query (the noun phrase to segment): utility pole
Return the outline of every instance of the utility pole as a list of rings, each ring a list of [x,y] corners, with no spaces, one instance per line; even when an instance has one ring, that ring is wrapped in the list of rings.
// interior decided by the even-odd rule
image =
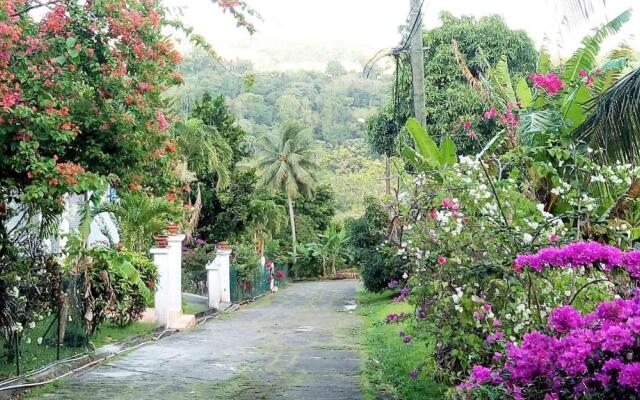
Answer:
[[[410,58],[412,69],[412,80],[414,108],[414,115],[417,121],[424,127],[426,127],[425,94],[424,77],[424,57],[423,46],[422,23],[422,8],[423,0],[410,0],[411,7],[409,28],[411,36],[410,41]]]

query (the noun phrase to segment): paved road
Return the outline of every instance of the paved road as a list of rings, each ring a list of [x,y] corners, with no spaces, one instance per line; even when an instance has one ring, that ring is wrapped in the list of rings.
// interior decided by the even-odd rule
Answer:
[[[112,362],[75,378],[42,398],[53,399],[207,399],[257,400],[261,399],[322,400],[327,399],[345,400],[360,399],[360,362],[357,339],[360,321],[349,309],[354,302],[357,285],[357,281],[330,281],[295,284],[225,318],[208,322],[192,331],[172,336],[134,351]]]

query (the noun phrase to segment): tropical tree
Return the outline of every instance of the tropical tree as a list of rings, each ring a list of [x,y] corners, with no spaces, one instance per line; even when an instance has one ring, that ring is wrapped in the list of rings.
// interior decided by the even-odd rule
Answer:
[[[636,164],[639,156],[640,144],[640,67],[628,74],[590,102],[591,108],[590,117],[575,131],[575,136],[578,140],[586,142],[592,147],[596,148],[600,147],[607,150],[600,155],[604,156],[604,161],[610,162],[616,160],[621,160]]]
[[[335,225],[331,225],[318,237],[318,241],[305,245],[312,253],[314,257],[320,258],[322,266],[322,272],[323,276],[327,276],[327,267],[331,266],[331,274],[336,275],[336,265],[338,261],[351,257],[347,244],[349,240],[345,228],[339,228]]]
[[[119,230],[120,241],[128,250],[145,253],[152,243],[152,236],[165,228],[167,223],[176,218],[180,209],[163,197],[154,197],[141,192],[123,192],[117,201],[112,203],[104,203],[96,208],[94,213],[108,212],[112,215]]]
[[[222,188],[228,186],[230,179],[230,172],[229,168],[233,155],[233,151],[227,142],[218,132],[215,127],[205,124],[205,122],[196,118],[191,118],[176,123],[175,129],[179,152],[183,159],[185,170],[195,173],[196,177],[209,174],[215,174],[217,178],[216,188]]]
[[[265,241],[269,239],[280,231],[286,215],[284,208],[271,199],[259,199],[252,199],[249,204],[250,219],[247,228],[247,232],[252,236],[259,254],[263,257],[264,251]]]
[[[262,141],[262,156],[258,164],[262,172],[260,183],[275,192],[286,193],[289,212],[294,263],[296,258],[297,246],[293,197],[299,195],[308,198],[313,196],[316,183],[314,172],[317,168],[312,152],[310,139],[306,131],[296,124],[287,124],[282,129],[278,138],[266,136]]]

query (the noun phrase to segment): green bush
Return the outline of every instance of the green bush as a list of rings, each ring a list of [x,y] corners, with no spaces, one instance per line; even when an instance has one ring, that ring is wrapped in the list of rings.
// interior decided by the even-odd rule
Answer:
[[[367,198],[365,202],[365,211],[362,217],[347,221],[346,226],[349,243],[355,264],[359,267],[364,285],[367,290],[373,292],[378,292],[386,289],[390,280],[401,280],[403,273],[401,260],[396,256],[384,251],[379,250],[385,243],[390,222],[389,215],[382,206],[379,200],[372,198]]]
[[[377,251],[368,249],[362,249],[358,255],[361,265],[360,269],[364,287],[369,291],[374,292],[378,292],[382,291],[388,287],[388,283],[392,280],[401,280],[403,273],[400,262],[397,257],[393,257]]]

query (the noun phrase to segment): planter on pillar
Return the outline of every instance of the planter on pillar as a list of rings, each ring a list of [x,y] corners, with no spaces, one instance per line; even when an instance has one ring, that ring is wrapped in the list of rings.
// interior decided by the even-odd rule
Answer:
[[[158,322],[171,329],[183,329],[191,327],[195,325],[195,317],[192,315],[182,315],[182,308],[181,264],[182,260],[182,245],[185,235],[170,235],[168,238],[168,245],[164,248],[155,247],[149,250],[158,269],[158,284],[155,299],[155,309]]]

